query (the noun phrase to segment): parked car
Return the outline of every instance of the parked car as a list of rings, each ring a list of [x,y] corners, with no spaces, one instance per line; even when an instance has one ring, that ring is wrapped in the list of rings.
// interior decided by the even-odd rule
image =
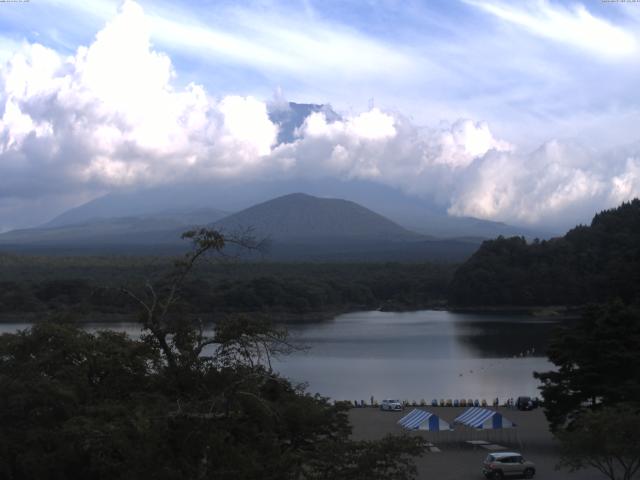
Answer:
[[[520,410],[532,410],[537,407],[536,402],[529,397],[527,396],[522,396],[518,397],[515,403],[516,408]]]
[[[381,401],[380,409],[384,411],[401,411],[405,408],[400,400],[392,399],[386,399]]]
[[[534,477],[536,471],[534,463],[524,459],[521,454],[514,452],[501,452],[497,453],[492,453],[487,456],[483,464],[482,472],[487,479],[498,480],[507,477],[517,476],[529,479]]]

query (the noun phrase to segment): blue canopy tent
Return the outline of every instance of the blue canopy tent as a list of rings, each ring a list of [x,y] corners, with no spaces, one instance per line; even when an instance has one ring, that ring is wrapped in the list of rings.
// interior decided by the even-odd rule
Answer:
[[[415,409],[399,420],[398,423],[404,428],[408,430],[422,430],[436,432],[451,429],[448,423],[432,413],[424,410]]]
[[[500,413],[496,411],[478,407],[473,407],[468,409],[460,415],[454,419],[454,424],[459,423],[472,428],[481,429],[494,429],[511,428],[516,426],[514,423],[507,419]]]

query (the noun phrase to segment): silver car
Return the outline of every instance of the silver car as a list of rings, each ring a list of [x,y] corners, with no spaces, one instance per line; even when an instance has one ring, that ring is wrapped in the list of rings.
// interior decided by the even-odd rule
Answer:
[[[380,409],[384,411],[402,411],[404,408],[402,402],[399,401],[401,400],[391,399],[386,399],[381,401]]]
[[[502,479],[506,477],[516,476],[526,478],[533,478],[536,472],[534,463],[524,459],[520,453],[513,452],[490,453],[486,458],[483,465],[482,472],[487,479]]]

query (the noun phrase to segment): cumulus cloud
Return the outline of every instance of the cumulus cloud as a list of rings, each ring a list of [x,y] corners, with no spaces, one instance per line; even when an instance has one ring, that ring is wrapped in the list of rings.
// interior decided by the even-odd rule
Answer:
[[[28,46],[10,59],[1,72],[0,161],[3,171],[3,193],[7,193],[6,184],[20,183],[46,176],[51,182],[40,182],[37,189],[17,189],[13,194],[31,195],[73,184],[91,184],[102,187],[156,183],[204,172],[222,177],[261,167],[277,135],[277,127],[270,122],[265,104],[253,98],[230,96],[217,100],[210,97],[200,85],[190,84],[181,90],[172,86],[175,75],[170,59],[162,53],[153,50],[149,40],[148,25],[141,8],[133,2],[125,2],[119,13],[96,37],[91,46],[79,48],[73,57],[63,58],[55,52],[38,44]]]
[[[468,215],[482,218],[507,220],[511,222],[566,227],[580,221],[588,221],[597,210],[613,206],[637,196],[640,192],[640,179],[637,160],[609,152],[597,152],[586,149],[572,143],[554,140],[548,142],[533,153],[526,154],[493,152],[477,160],[454,187],[449,212],[455,215]]]
[[[420,127],[403,114],[376,109],[329,119],[324,112],[311,113],[297,130],[293,142],[276,145],[279,127],[270,120],[266,103],[255,98],[239,96],[216,97],[195,83],[179,87],[171,59],[150,44],[149,26],[141,7],[128,0],[88,47],[81,47],[69,58],[38,44],[26,45],[0,69],[0,215],[7,216],[20,205],[32,206],[46,198],[80,198],[117,188],[199,180],[219,181],[260,178],[333,176],[345,179],[364,179],[393,186],[414,195],[433,197],[453,214],[532,224],[572,222],[576,218],[640,194],[640,157],[632,152],[607,158],[569,143],[550,141],[532,153],[522,152],[509,142],[494,135],[487,123],[464,118],[433,128]]]
[[[435,129],[419,128],[404,116],[374,110],[330,124],[321,112],[310,115],[299,132],[299,139],[294,143],[278,147],[272,155],[290,158],[301,175],[334,175],[346,178],[368,179],[397,187],[415,195],[432,197],[447,207],[450,214],[536,225],[545,225],[561,228],[590,218],[596,210],[612,206],[635,197],[640,193],[640,159],[614,153],[601,153],[570,142],[551,140],[533,152],[521,152],[508,142],[494,137],[486,123],[463,120]],[[366,123],[365,136],[356,126]]]

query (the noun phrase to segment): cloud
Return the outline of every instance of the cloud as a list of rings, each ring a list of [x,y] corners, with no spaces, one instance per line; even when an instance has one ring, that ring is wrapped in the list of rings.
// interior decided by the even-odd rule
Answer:
[[[168,56],[152,49],[149,38],[149,26],[140,6],[129,1],[123,4],[119,14],[100,31],[91,46],[79,48],[73,57],[63,58],[52,50],[37,44],[27,46],[10,60],[1,71],[0,166],[3,170],[2,195],[35,195],[66,188],[70,185],[91,185],[102,188],[161,182],[203,172],[223,177],[259,167],[277,137],[277,127],[269,121],[265,104],[250,97],[229,96],[218,100],[211,98],[200,85],[192,84],[178,90],[172,83],[176,75]],[[11,184],[36,184],[38,188],[11,188]]]
[[[545,225],[560,228],[568,227],[578,222],[588,221],[597,210],[614,206],[638,196],[640,192],[640,165],[636,159],[610,153],[598,153],[569,142],[551,140],[534,152],[526,154],[491,152],[479,159],[467,170],[454,187],[449,212],[454,215],[466,215],[491,219],[500,219],[522,224]]]
[[[512,3],[506,4],[501,2],[482,0],[463,0],[469,4],[475,6],[505,21],[521,27],[535,35],[569,45],[603,57],[612,58],[624,58],[636,54],[638,49],[637,39],[632,33],[612,24],[606,20],[590,13],[584,5],[576,4],[569,8],[551,3],[546,0],[539,0],[532,2],[521,2],[516,5]]]
[[[611,179],[612,187],[609,194],[609,203],[614,205],[633,198],[640,198],[640,156],[636,156],[627,158],[624,167],[620,172]]]
[[[283,8],[276,2],[258,3],[249,1],[250,9],[241,2],[217,2],[215,9],[204,5],[190,5],[186,9],[178,2],[147,2],[146,13],[149,31],[155,42],[171,50],[218,62],[253,67],[279,75],[283,73],[331,77],[338,71],[352,80],[365,78],[374,75],[401,76],[415,72],[415,59],[404,49],[389,45],[346,25],[312,15],[308,8]],[[43,3],[69,9],[70,13],[82,18],[95,17],[106,20],[112,15],[113,3],[107,0],[95,0],[89,3],[76,0],[70,0],[61,5],[55,0],[44,0]]]
[[[407,114],[376,108],[328,120],[323,112],[314,112],[305,119],[292,142],[276,145],[279,127],[270,121],[266,103],[252,96],[226,95],[217,97],[195,82],[181,87],[172,60],[150,42],[152,26],[139,5],[129,0],[96,36],[91,44],[66,57],[40,44],[26,44],[0,69],[0,218],[0,228],[6,228],[9,218],[43,203],[60,206],[64,199],[76,201],[114,189],[190,181],[241,181],[248,183],[257,178],[301,178],[336,177],[344,179],[364,179],[396,187],[413,195],[431,197],[454,214],[529,224],[570,224],[599,208],[611,206],[640,194],[640,157],[636,150],[608,157],[567,142],[552,140],[533,152],[521,151],[511,142],[498,137],[486,122],[464,118],[451,122],[439,122],[437,127],[419,127]]]

